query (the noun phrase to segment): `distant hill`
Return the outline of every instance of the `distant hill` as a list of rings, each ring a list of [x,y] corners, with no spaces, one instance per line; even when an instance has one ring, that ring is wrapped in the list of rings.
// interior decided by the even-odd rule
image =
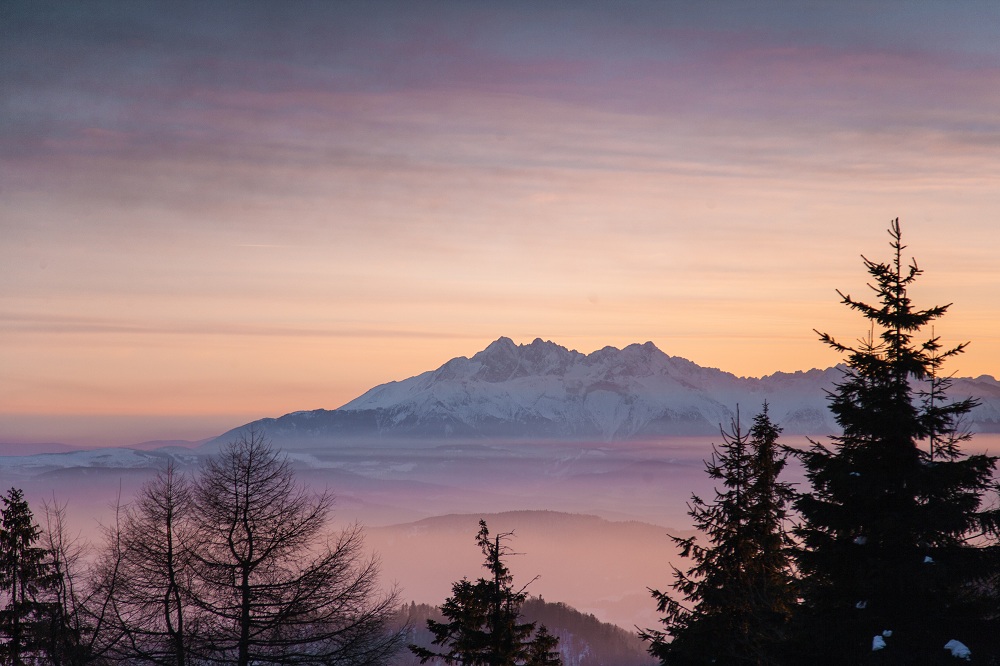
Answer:
[[[390,440],[506,438],[605,441],[636,440],[675,435],[717,435],[721,424],[728,424],[738,405],[746,418],[755,414],[767,400],[773,418],[788,435],[828,435],[837,429],[827,405],[827,393],[842,375],[839,367],[750,378],[742,377],[665,354],[649,341],[619,349],[610,346],[586,355],[542,339],[520,345],[503,336],[470,358],[456,357],[435,370],[378,386],[336,410],[302,411],[254,422],[275,442],[322,445],[336,440],[374,438]],[[966,425],[977,432],[1000,432],[1000,382],[989,376],[956,379],[951,393],[955,398],[976,397],[980,402]],[[209,442],[210,447],[233,438],[243,426]]]
[[[508,563],[518,587],[538,576],[527,592],[549,599],[558,599],[596,617],[624,628],[651,626],[656,621],[655,604],[647,588],[668,585],[672,578],[670,563],[681,563],[676,546],[667,535],[687,536],[692,533],[632,520],[614,521],[583,514],[538,510],[443,515],[403,524],[368,528],[365,544],[380,556],[384,578],[398,582],[408,599],[439,605],[450,593],[452,583],[464,576],[474,580],[484,573],[482,554],[474,542],[480,518],[486,520],[491,533],[514,532],[509,544],[515,554]]]
[[[559,648],[564,666],[651,666],[657,662],[645,652],[646,646],[636,635],[615,625],[601,622],[594,616],[582,613],[564,603],[552,603],[536,597],[528,599],[522,609],[523,620],[545,626],[560,639]],[[427,648],[432,648],[432,635],[427,628],[427,619],[441,621],[443,617],[438,608],[430,605],[412,603],[401,608],[395,618],[395,627],[408,627],[405,641]],[[391,663],[391,666],[417,666],[420,662],[405,648]]]
[[[58,453],[63,453],[81,450],[79,448],[65,444],[57,443],[4,443],[0,442],[0,456],[27,456],[39,454]]]
[[[198,447],[208,442],[211,438],[197,440],[157,440],[147,441],[131,445],[127,447],[138,450],[149,451],[163,450],[170,451],[181,451]]]

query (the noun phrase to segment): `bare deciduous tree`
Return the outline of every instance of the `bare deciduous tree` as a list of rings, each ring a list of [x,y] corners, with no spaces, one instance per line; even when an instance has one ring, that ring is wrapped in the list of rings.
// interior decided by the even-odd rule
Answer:
[[[187,537],[193,576],[189,592],[203,625],[197,650],[204,661],[240,664],[379,664],[398,647],[399,639],[386,628],[397,601],[395,593],[379,593],[377,559],[364,557],[362,532],[358,526],[347,528],[332,539],[328,537],[328,518],[333,498],[328,494],[313,495],[295,482],[292,467],[266,443],[261,432],[251,430],[229,445],[206,465],[192,492],[191,534]]]
[[[123,658],[140,660],[145,663],[182,666],[188,663],[190,636],[197,634],[190,629],[188,590],[190,573],[189,557],[184,544],[184,531],[190,518],[191,500],[190,483],[170,464],[142,488],[133,503],[120,512],[122,519],[107,531],[105,555],[100,565],[102,579],[111,599],[122,638],[115,650]]]
[[[119,561],[101,555],[95,563],[90,556],[88,543],[81,540],[78,534],[71,533],[66,520],[66,503],[59,503],[54,500],[42,502],[43,527],[40,542],[47,554],[52,578],[45,598],[49,616],[45,647],[48,662],[57,666],[97,663],[103,663],[114,654],[121,637],[121,628],[115,617],[112,592],[121,574]],[[117,525],[120,500],[115,504]]]

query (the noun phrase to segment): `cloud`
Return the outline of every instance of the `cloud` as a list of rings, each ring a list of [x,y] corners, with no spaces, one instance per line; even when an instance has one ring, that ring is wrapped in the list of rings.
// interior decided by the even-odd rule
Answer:
[[[277,326],[199,321],[188,322],[176,321],[130,321],[91,317],[81,317],[39,314],[29,314],[0,313],[0,331],[10,334],[76,335],[181,336],[236,336],[294,338],[300,337],[319,338],[365,338],[468,339],[472,336],[456,332],[382,328],[336,327],[299,328],[288,326]]]

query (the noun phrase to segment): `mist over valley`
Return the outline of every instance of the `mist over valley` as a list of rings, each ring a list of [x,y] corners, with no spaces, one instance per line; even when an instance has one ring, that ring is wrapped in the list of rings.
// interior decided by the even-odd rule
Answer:
[[[301,483],[336,494],[335,521],[342,526],[357,521],[367,527],[367,545],[380,555],[386,580],[400,584],[406,601],[440,604],[456,577],[478,575],[479,554],[472,541],[478,519],[485,516],[499,530],[516,532],[514,574],[525,582],[538,574],[530,593],[566,603],[621,627],[650,626],[657,618],[646,587],[668,585],[669,563],[679,561],[668,534],[687,535],[691,528],[686,512],[691,493],[710,498],[714,486],[703,471],[720,429],[739,413],[746,424],[766,399],[779,426],[782,413],[793,421],[781,442],[798,447],[809,442],[801,430],[822,439],[827,419],[796,417],[825,410],[825,393],[840,372],[835,368],[756,379],[741,378],[664,354],[649,343],[584,355],[540,339],[520,346],[502,337],[471,359],[460,357],[419,376],[374,388],[338,410],[296,413],[250,423],[203,442],[162,441],[131,448],[79,450],[52,444],[50,453],[27,455],[25,445],[0,458],[0,484],[22,487],[31,502],[66,502],[71,523],[88,539],[99,539],[99,525],[109,523],[116,497],[127,503],[144,481],[170,461],[183,473],[194,473],[211,454],[249,428],[258,429],[289,458]],[[983,377],[956,381],[952,392],[969,391],[981,400],[974,426],[994,430],[1000,397],[995,379]],[[995,449],[1000,437],[986,432],[972,440],[974,450]],[[792,466],[786,475],[793,482],[802,481],[801,471]]]

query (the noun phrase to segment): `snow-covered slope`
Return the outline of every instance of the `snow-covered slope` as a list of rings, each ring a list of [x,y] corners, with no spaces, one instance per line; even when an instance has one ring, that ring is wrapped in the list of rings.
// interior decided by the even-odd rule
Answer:
[[[503,336],[470,358],[458,357],[433,370],[408,379],[377,386],[339,409],[298,412],[258,422],[274,440],[348,436],[481,438],[486,437],[619,440],[672,435],[713,435],[734,416],[738,406],[747,426],[766,400],[773,418],[789,434],[831,434],[836,429],[825,394],[841,376],[839,368],[744,378],[665,354],[650,342],[619,348],[607,347],[586,355],[540,339],[520,345]],[[979,396],[983,404],[975,411],[973,427],[980,431],[1000,430],[1000,382],[984,377],[956,380],[953,394],[958,397]]]
[[[593,437],[608,440],[667,434],[715,434],[720,423],[727,423],[739,403],[744,411],[758,410],[766,398],[780,420],[792,413],[797,421],[805,418],[820,431],[829,427],[823,414],[811,414],[809,406],[786,389],[797,381],[795,376],[776,377],[772,382],[740,378],[716,369],[704,368],[682,358],[667,356],[650,342],[619,349],[610,346],[586,355],[540,339],[520,346],[504,336],[471,358],[459,357],[434,370],[404,381],[380,385],[342,407],[341,411],[377,410],[386,416],[381,422],[382,430],[437,430],[440,434],[575,437]],[[812,383],[825,381],[823,377],[811,377]],[[780,391],[768,390],[772,384]]]

